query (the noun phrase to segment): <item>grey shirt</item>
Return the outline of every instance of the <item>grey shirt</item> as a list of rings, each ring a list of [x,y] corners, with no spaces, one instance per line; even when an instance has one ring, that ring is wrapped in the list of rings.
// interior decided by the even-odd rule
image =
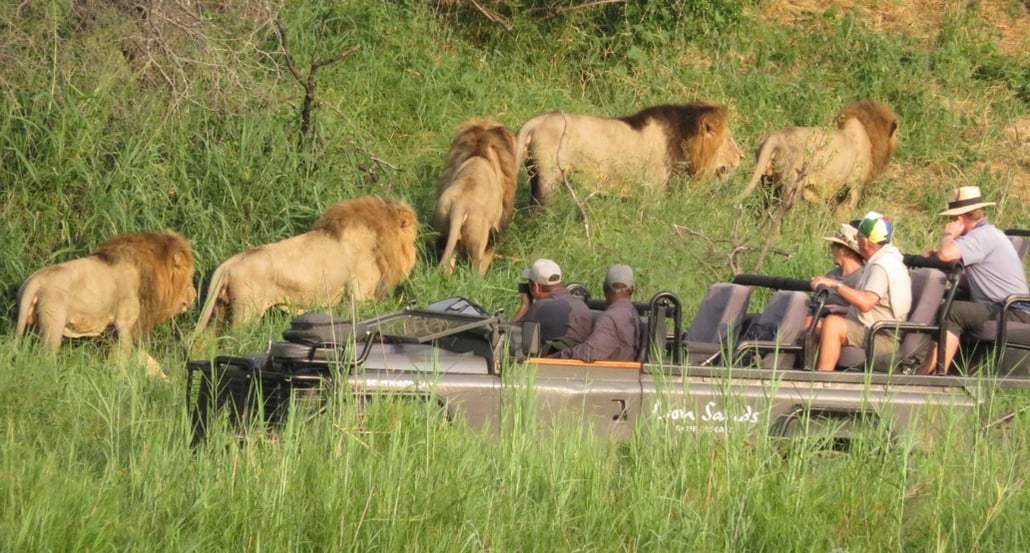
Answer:
[[[858,289],[864,272],[864,266],[845,276],[842,272],[841,268],[838,267],[825,274],[826,277],[838,279],[845,285],[851,288]],[[841,297],[839,291],[830,289],[823,305],[832,306],[841,306],[845,307],[849,306],[848,302]]]
[[[587,362],[600,361],[636,361],[638,353],[640,318],[631,300],[627,298],[621,298],[609,305],[606,310],[599,315],[588,338],[579,345],[562,351],[559,356],[563,358],[576,358]]]
[[[959,249],[965,269],[971,300],[978,303],[1003,303],[1007,296],[1014,294],[1026,294],[1028,290],[1026,275],[1021,261],[1010,240],[1003,232],[983,219],[970,231],[955,239],[954,243]]]
[[[520,322],[537,322],[540,326],[540,340],[541,344],[560,338],[566,337],[577,344],[586,340],[592,330],[592,316],[589,309],[583,300],[574,296],[566,288],[558,288],[545,297],[532,303]]]

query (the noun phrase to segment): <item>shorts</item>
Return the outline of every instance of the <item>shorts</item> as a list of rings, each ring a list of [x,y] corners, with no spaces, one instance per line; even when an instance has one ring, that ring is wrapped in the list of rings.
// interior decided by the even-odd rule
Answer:
[[[956,336],[960,336],[966,332],[978,332],[985,322],[1000,319],[1001,305],[994,303],[983,303],[963,301],[954,301],[948,313],[945,325],[947,331]],[[1019,310],[1009,311],[1008,319],[1026,323],[1030,323],[1030,312]]]
[[[847,336],[847,344],[855,347],[866,348],[866,339],[869,327],[857,321],[850,319],[846,319]],[[897,338],[892,334],[885,331],[880,331],[874,339],[874,355],[888,354],[893,352],[896,348],[897,344]]]

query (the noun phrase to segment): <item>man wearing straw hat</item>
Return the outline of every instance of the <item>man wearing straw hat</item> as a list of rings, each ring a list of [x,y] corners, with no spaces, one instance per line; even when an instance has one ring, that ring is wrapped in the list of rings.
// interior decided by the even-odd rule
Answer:
[[[986,321],[999,319],[1002,304],[1009,295],[1028,293],[1028,285],[1023,265],[1012,243],[1004,233],[987,221],[984,209],[996,203],[983,201],[979,186],[966,186],[949,193],[948,209],[939,214],[949,218],[938,248],[928,254],[946,262],[961,261],[965,268],[965,280],[969,288],[970,301],[954,301],[947,316],[943,361],[943,367],[937,367],[937,345],[933,346],[919,374],[946,374],[959,348],[961,335],[966,332],[976,332]],[[1010,314],[1016,320],[1030,323],[1030,311],[1016,310]]]

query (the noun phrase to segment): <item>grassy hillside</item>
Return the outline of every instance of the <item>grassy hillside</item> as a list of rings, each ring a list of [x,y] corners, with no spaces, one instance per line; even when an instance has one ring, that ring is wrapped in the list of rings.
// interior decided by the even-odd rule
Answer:
[[[788,458],[743,439],[633,444],[618,454],[599,444],[544,443],[518,435],[485,444],[454,429],[395,424],[401,415],[387,413],[369,436],[345,412],[316,430],[300,428],[278,440],[240,446],[229,439],[198,455],[183,450],[182,366],[199,307],[159,328],[149,348],[169,373],[170,383],[147,379],[141,367],[111,368],[103,341],[82,340],[51,358],[12,343],[18,287],[37,268],[82,256],[116,232],[173,228],[192,240],[201,289],[218,263],[238,251],[303,232],[335,201],[372,193],[406,199],[417,209],[427,243],[437,177],[454,130],[469,117],[491,117],[515,129],[535,114],[557,109],[600,115],[626,115],[651,105],[702,100],[725,104],[737,141],[748,153],[763,134],[787,125],[829,125],[836,110],[852,100],[870,98],[889,104],[901,116],[900,145],[886,174],[868,189],[852,219],[873,208],[895,219],[898,245],[916,253],[936,243],[946,190],[976,183],[998,205],[990,217],[1001,227],[1030,227],[1030,13],[1020,0],[935,0],[783,3],[748,0],[585,3],[546,0],[284,2],[8,2],[0,7],[0,355],[0,429],[0,549],[420,549],[833,550],[1014,550],[1026,545],[1021,517],[1028,499],[1017,467],[1027,436],[1017,431],[1002,443],[968,445],[956,436],[929,448],[871,449],[836,463],[811,452]],[[624,261],[636,269],[642,298],[662,289],[678,292],[691,313],[708,285],[755,266],[771,225],[759,195],[733,205],[754,167],[750,155],[726,181],[699,183],[676,178],[665,191],[624,198],[592,196],[581,209],[564,190],[542,212],[530,213],[523,173],[515,219],[485,280],[463,267],[451,278],[440,275],[427,248],[404,287],[387,300],[358,306],[366,314],[458,294],[513,313],[517,275],[537,257],[553,257],[571,279],[599,288],[607,264]],[[829,260],[822,239],[840,224],[829,206],[800,204],[783,221],[762,272],[800,278],[826,271]],[[221,341],[220,352],[251,352],[278,338],[285,318],[273,313],[257,326]],[[969,482],[952,478],[974,464],[979,475]],[[470,481],[485,490],[481,495],[460,491]]]

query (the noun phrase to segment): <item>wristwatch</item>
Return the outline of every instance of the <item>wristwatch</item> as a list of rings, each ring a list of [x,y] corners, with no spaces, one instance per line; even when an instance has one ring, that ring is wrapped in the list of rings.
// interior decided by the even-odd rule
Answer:
[[[837,280],[834,289],[837,290],[844,284],[842,280]]]

